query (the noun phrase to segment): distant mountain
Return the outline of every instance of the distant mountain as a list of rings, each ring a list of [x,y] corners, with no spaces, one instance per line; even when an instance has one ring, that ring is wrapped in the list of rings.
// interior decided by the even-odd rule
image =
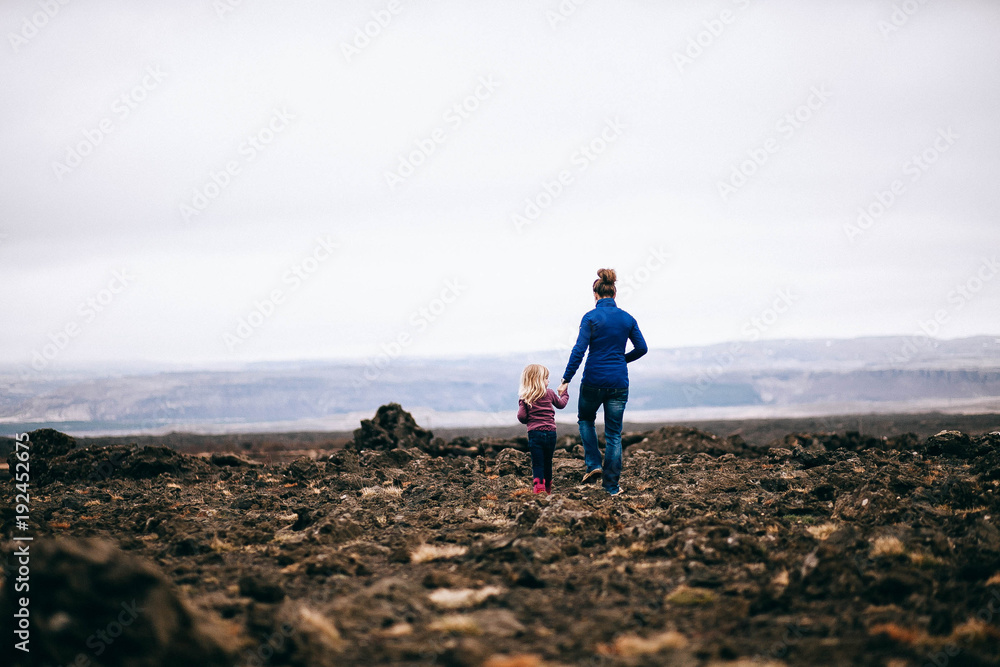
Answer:
[[[304,428],[353,428],[358,418],[372,414],[378,405],[394,400],[441,423],[512,423],[520,370],[528,362],[547,364],[555,385],[567,360],[568,350],[524,354],[457,359],[387,360],[381,366],[319,361],[251,364],[232,370],[128,373],[76,372],[71,375],[20,376],[12,372],[0,374],[0,435],[45,425],[79,433],[176,429],[204,430],[290,430]],[[630,367],[629,416],[634,420],[696,415],[826,414],[852,410],[885,411],[944,409],[978,412],[1000,410],[1000,339],[992,337],[946,340],[883,337],[846,340],[796,340],[737,342],[701,347],[653,350]],[[575,421],[572,406],[560,418]],[[577,391],[579,373],[570,391]]]

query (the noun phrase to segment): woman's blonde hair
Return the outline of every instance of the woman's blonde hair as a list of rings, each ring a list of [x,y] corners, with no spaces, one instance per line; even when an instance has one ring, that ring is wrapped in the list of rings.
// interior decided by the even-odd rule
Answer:
[[[530,364],[523,369],[521,376],[519,394],[519,398],[525,401],[529,406],[544,396],[547,390],[547,383],[549,372],[545,366],[537,364]]]

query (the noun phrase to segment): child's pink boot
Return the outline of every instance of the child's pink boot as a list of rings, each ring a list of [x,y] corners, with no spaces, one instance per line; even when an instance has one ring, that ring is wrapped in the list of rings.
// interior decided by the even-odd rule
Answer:
[[[551,494],[551,480],[547,479],[544,482],[545,493]]]
[[[546,492],[544,481],[538,478],[534,478],[533,482],[534,486],[533,487],[533,493],[538,494]]]

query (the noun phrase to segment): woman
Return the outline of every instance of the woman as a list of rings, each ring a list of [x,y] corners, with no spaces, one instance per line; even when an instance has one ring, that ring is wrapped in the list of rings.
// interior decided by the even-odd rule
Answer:
[[[621,469],[621,435],[624,411],[628,397],[628,380],[627,363],[642,357],[648,350],[635,319],[630,314],[618,308],[614,300],[616,293],[616,272],[611,269],[601,269],[593,286],[596,307],[584,315],[576,343],[572,351],[558,391],[560,397],[565,393],[588,348],[589,352],[583,374],[578,405],[578,423],[585,454],[586,469],[582,482],[587,482],[602,474],[604,489],[614,497],[620,494],[619,480]],[[603,406],[606,444],[602,466],[595,425],[598,406]],[[629,353],[625,353],[625,341],[630,339],[634,347]]]

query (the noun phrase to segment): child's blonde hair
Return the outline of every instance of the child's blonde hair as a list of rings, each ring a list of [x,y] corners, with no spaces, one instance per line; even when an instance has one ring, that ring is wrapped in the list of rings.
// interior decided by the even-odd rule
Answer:
[[[519,398],[524,400],[526,404],[531,405],[546,394],[549,372],[545,366],[537,364],[530,364],[522,370],[519,392]]]

